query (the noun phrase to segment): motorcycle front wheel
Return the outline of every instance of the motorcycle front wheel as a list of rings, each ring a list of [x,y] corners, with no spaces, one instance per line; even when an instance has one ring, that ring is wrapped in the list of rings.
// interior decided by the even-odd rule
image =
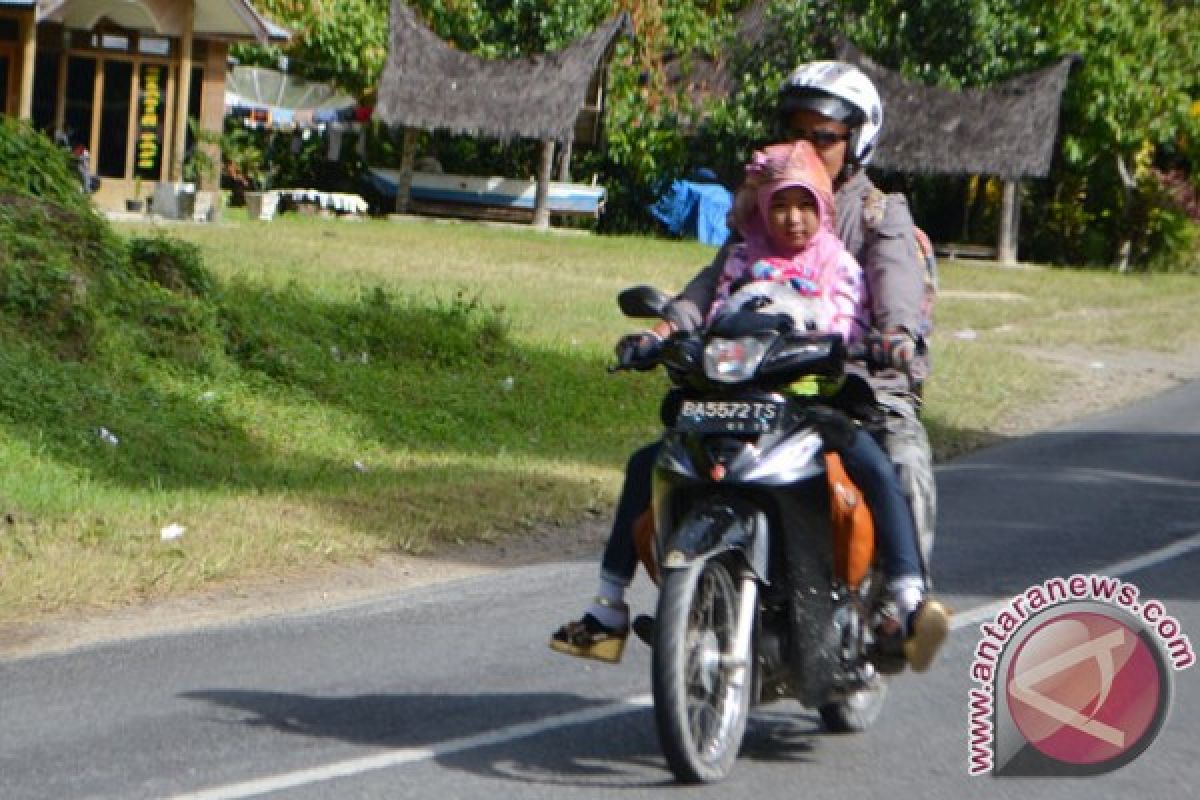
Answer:
[[[740,747],[748,716],[751,652],[732,653],[739,603],[737,584],[726,560],[713,558],[667,574],[664,579],[657,609],[652,674],[655,715],[660,744],[672,773],[683,783],[719,782],[730,772]]]

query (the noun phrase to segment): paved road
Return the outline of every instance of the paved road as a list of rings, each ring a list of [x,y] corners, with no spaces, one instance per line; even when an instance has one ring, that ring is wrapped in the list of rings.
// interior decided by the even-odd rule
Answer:
[[[385,600],[342,610],[88,648],[65,654],[0,663],[0,798],[377,798],[636,798],[676,792],[659,754],[648,704],[648,651],[633,642],[621,667],[594,666],[554,654],[544,647],[547,632],[578,609],[593,587],[595,565],[565,562],[405,592]],[[825,736],[810,713],[789,703],[763,707],[753,716],[742,758],[726,784],[688,790],[688,797],[851,797],[1006,798],[1195,797],[1200,773],[1200,666],[1175,674],[1171,715],[1151,749],[1119,772],[1088,780],[968,777],[967,700],[979,622],[992,619],[997,609],[985,607],[1052,577],[1080,572],[1118,574],[1164,606],[1200,648],[1200,383],[1126,410],[977,453],[939,468],[942,508],[937,570],[940,591],[961,614],[943,656],[927,676],[897,678],[882,723],[864,736]],[[634,598],[647,608],[652,594],[639,583]]]

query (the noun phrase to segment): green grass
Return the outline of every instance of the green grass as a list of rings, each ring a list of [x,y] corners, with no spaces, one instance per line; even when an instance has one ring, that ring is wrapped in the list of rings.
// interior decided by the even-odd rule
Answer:
[[[288,215],[266,224],[230,216],[222,226],[172,226],[170,234],[197,244],[216,279],[211,325],[188,340],[147,341],[147,330],[101,318],[104,346],[91,358],[63,357],[8,321],[0,328],[0,613],[0,619],[186,591],[214,581],[277,574],[394,551],[425,553],[447,542],[488,538],[551,521],[570,522],[589,509],[608,514],[627,452],[655,435],[661,375],[606,375],[612,341],[632,324],[621,318],[612,299],[619,288],[643,281],[676,290],[713,252],[699,245],[644,238],[555,235],[475,225],[372,221],[355,223]],[[1167,346],[1188,341],[1200,325],[1187,312],[1200,295],[1200,279],[1164,277],[1146,279],[1053,270],[1010,270],[946,264],[926,418],[940,454],[954,453],[993,439],[1003,419],[1050,395],[1058,375],[1022,354],[1030,346],[1075,342],[1098,346]],[[182,538],[163,542],[158,531],[172,522],[188,528]],[[970,343],[949,335],[967,327],[981,334]],[[120,438],[115,446],[100,439],[100,426]]]

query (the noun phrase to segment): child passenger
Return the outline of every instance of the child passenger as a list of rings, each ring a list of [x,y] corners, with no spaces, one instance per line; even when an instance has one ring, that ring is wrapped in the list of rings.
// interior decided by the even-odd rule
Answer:
[[[733,225],[744,238],[727,259],[706,316],[711,323],[734,292],[751,281],[785,282],[802,295],[815,299],[822,312],[824,330],[841,333],[849,345],[859,342],[866,331],[866,290],[862,270],[833,232],[834,209],[832,187],[828,174],[810,143],[801,141],[773,145],[754,153],[734,202]],[[887,589],[894,605],[878,628],[884,649],[895,656],[902,647],[913,669],[927,669],[947,632],[947,612],[937,601],[925,602],[925,583],[913,520],[894,466],[874,439],[858,427],[838,450],[847,471],[863,493],[874,517]],[[636,566],[629,525],[614,525],[613,538],[606,549],[597,599],[580,620],[567,623],[555,632],[549,645],[561,653],[617,661],[629,631],[629,612],[623,598]]]

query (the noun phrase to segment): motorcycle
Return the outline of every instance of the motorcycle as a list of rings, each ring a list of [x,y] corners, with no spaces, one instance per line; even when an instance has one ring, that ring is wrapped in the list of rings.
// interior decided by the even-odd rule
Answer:
[[[675,777],[685,783],[718,782],[730,772],[739,751],[751,706],[790,697],[817,711],[826,728],[836,732],[864,731],[880,716],[888,690],[869,624],[884,584],[873,555],[873,538],[859,547],[858,567],[847,565],[844,536],[833,528],[825,440],[852,423],[810,387],[817,381],[859,380],[869,397],[868,384],[842,371],[849,354],[840,335],[814,332],[815,324],[778,292],[759,290],[745,298],[731,297],[731,309],[701,332],[672,334],[647,364],[631,352],[620,353],[612,370],[665,368],[673,385],[662,411],[666,428],[653,476],[654,559],[660,591],[652,639],[652,680],[656,725],[662,750]],[[627,317],[658,319],[670,296],[644,285],[623,291],[617,301]]]

